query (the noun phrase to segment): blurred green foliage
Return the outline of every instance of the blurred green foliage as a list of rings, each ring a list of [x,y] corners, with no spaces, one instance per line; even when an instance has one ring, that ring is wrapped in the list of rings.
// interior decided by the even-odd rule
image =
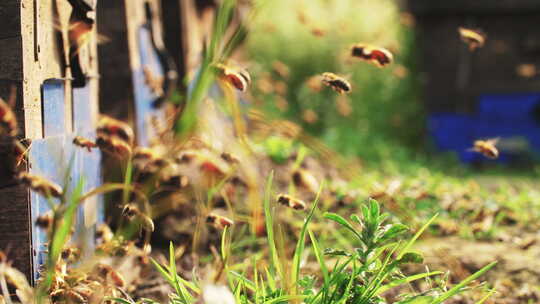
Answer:
[[[330,1],[319,0],[301,1],[273,0],[267,4],[254,24],[248,43],[248,53],[253,62],[251,69],[254,76],[254,95],[266,111],[298,122],[310,133],[323,139],[329,146],[346,155],[359,156],[366,162],[375,164],[391,156],[395,159],[407,159],[425,143],[424,130],[425,121],[415,73],[413,21],[410,16],[401,13],[395,1],[391,0],[367,1],[350,0]],[[315,92],[306,85],[308,78],[324,72],[333,72],[344,76],[351,82],[353,89],[348,96],[351,109],[339,109],[347,100],[339,100],[339,94],[324,86],[320,92]],[[395,63],[383,68],[378,68],[372,64],[350,57],[350,46],[355,43],[366,43],[387,48],[394,54]],[[269,73],[276,61],[284,63],[289,69],[289,77],[283,77],[275,72]],[[316,113],[316,121],[308,122],[302,119],[306,110]],[[279,110],[281,100],[287,100],[287,109]],[[286,92],[279,87],[286,83]]]

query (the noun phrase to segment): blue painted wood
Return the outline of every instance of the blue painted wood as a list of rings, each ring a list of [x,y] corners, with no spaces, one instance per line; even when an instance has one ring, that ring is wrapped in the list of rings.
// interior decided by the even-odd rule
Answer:
[[[42,86],[42,93],[43,97],[42,101],[43,121],[43,133],[44,137],[61,135],[65,133],[66,125],[65,96],[64,81],[57,79],[51,79],[45,81]]]
[[[163,67],[160,64],[158,55],[152,44],[151,32],[148,27],[144,26],[139,28],[138,37],[141,67],[133,72],[133,80],[134,86],[136,126],[137,136],[137,141],[139,145],[145,146],[149,145],[149,141],[154,135],[151,123],[151,117],[156,115],[158,119],[163,119],[164,115],[163,111],[153,107],[153,103],[159,96],[155,95],[145,82],[145,76],[143,70],[144,67],[148,67],[154,76],[159,77],[164,77]]]
[[[65,136],[56,136],[43,139],[34,140],[29,153],[30,171],[31,173],[39,175],[64,187],[66,194],[71,192],[73,181],[73,176],[65,177],[68,171],[70,159],[74,159],[74,155],[73,146]],[[49,211],[47,200],[43,197],[31,191],[30,200],[31,202],[32,234],[34,258],[34,269],[36,269],[45,262],[46,254],[46,243],[47,241],[45,232],[40,229],[35,225],[35,221],[39,215]],[[58,203],[58,199],[53,199],[52,203]],[[35,279],[39,276],[35,272]]]
[[[43,102],[44,106],[43,115],[45,138],[33,141],[29,153],[30,172],[43,177],[60,185],[64,190],[68,201],[71,197],[80,180],[84,182],[83,193],[101,185],[101,154],[96,148],[90,153],[85,149],[73,145],[73,137],[80,135],[94,140],[95,136],[94,124],[92,122],[90,103],[91,104],[89,87],[78,88],[73,90],[73,125],[74,133],[67,134],[65,126],[65,117],[59,118],[60,112],[65,114],[64,83],[54,80],[43,83]],[[45,233],[34,224],[38,216],[49,211],[49,204],[45,198],[31,191],[30,195],[32,226],[32,245],[34,256],[33,264],[35,270],[46,261],[46,245],[47,239]],[[89,214],[89,208],[82,208],[78,209],[76,231],[73,240],[89,249],[93,248],[93,238],[96,222],[89,222],[93,217],[98,223],[103,221],[102,197],[96,197],[89,200],[84,204],[94,204],[98,207],[92,211],[98,214]],[[53,120],[60,120],[60,124],[53,124]],[[53,203],[59,203],[58,199],[53,199]],[[37,271],[33,278],[38,279]]]
[[[73,91],[73,128],[75,136],[81,136],[95,141],[96,134],[92,115],[90,87],[88,86],[81,88],[75,88]],[[80,147],[76,152],[75,165],[73,169],[85,180],[84,193],[101,185],[102,181],[101,168],[99,164],[101,164],[101,154],[98,149],[94,149],[90,152]],[[86,229],[95,230],[95,223],[88,222],[91,218],[95,218],[99,224],[104,221],[104,211],[102,197],[92,198],[91,204],[96,206],[96,208],[79,209],[79,221],[84,224],[78,228],[84,228],[82,232]]]

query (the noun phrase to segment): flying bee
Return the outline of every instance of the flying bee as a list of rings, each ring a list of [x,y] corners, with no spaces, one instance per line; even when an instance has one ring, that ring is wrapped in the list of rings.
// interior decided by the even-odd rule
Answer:
[[[391,52],[384,48],[372,46],[365,44],[356,44],[352,46],[351,53],[352,56],[371,62],[380,67],[383,67],[389,64],[393,61],[393,56]]]
[[[160,180],[160,185],[163,186],[167,186],[182,189],[188,186],[190,182],[188,177],[184,175],[175,175],[171,176],[165,177]]]
[[[183,152],[182,154],[177,157],[176,156],[175,162],[179,164],[189,164],[198,157],[196,153],[192,152]]]
[[[140,220],[141,226],[146,230],[153,232],[155,228],[153,221],[151,218],[142,212],[133,204],[127,204],[123,207],[122,211],[122,215],[130,220],[132,220],[136,217]]]
[[[486,157],[491,159],[495,159],[499,157],[499,152],[497,148],[495,146],[499,139],[500,138],[493,138],[495,139],[481,140],[476,140],[474,143],[473,148],[469,149],[472,151],[480,153]]]
[[[122,275],[113,269],[110,265],[100,263],[96,265],[94,269],[100,277],[104,279],[111,280],[115,286],[120,287],[126,286],[125,285],[125,280]]]
[[[94,25],[83,20],[72,20],[69,25],[68,37],[72,47],[76,47],[77,50],[79,50],[86,44],[90,41],[91,37],[91,33]]]
[[[243,92],[246,91],[247,87],[251,84],[251,78],[249,74],[246,70],[239,68],[232,68],[220,63],[221,64],[216,64],[216,68],[219,74],[218,74],[221,79],[230,84],[237,89]]]
[[[222,152],[220,156],[223,160],[230,164],[238,164],[240,162],[238,158],[237,158],[233,155],[229,153],[225,152]]]
[[[284,63],[280,61],[274,61],[272,64],[272,68],[274,72],[282,78],[286,79],[288,78],[290,74],[290,70],[288,66]]]
[[[5,134],[11,136],[16,136],[18,131],[16,116],[15,115],[11,108],[4,100],[0,98],[0,134]]]
[[[144,147],[137,147],[134,151],[134,153],[133,158],[134,162],[141,162],[145,164],[149,164],[154,165],[160,168],[166,166],[168,162],[162,157],[161,156],[156,149]]]
[[[104,243],[106,243],[110,241],[114,238],[114,234],[111,229],[107,224],[100,224],[96,229],[95,235],[96,239],[100,240]]]
[[[326,31],[323,29],[319,27],[313,27],[311,30],[312,35],[316,37],[322,37],[326,35]]]
[[[293,182],[295,186],[304,188],[313,193],[317,192],[319,188],[319,184],[316,178],[309,171],[302,169],[298,169],[293,172],[292,177]]]
[[[132,219],[136,216],[137,216],[141,213],[139,209],[133,204],[127,204],[123,207],[122,212],[122,216],[123,216],[131,220]]]
[[[79,259],[81,255],[81,251],[79,248],[72,246],[64,249],[61,253],[61,258],[67,261],[75,261]]]
[[[52,227],[53,223],[53,216],[52,211],[49,211],[37,217],[36,221],[36,225],[42,229],[48,230],[48,229]]]
[[[349,82],[344,78],[333,73],[329,72],[326,72],[322,74],[322,83],[330,87],[334,90],[340,94],[345,93],[349,93],[351,90],[351,86]]]
[[[214,213],[212,213],[207,216],[206,221],[208,223],[212,224],[215,228],[220,229],[224,229],[225,227],[229,227],[233,225],[234,221],[224,216],[219,215]]]
[[[73,144],[80,147],[85,148],[89,151],[87,152],[91,152],[91,149],[97,147],[97,144],[89,139],[80,136],[76,136],[73,140]]]
[[[459,33],[462,41],[468,45],[470,51],[473,51],[478,48],[482,47],[485,43],[486,39],[486,35],[480,30],[475,30],[462,27],[459,27],[458,30]]]
[[[34,191],[46,197],[54,197],[58,198],[62,196],[63,192],[62,188],[58,185],[41,177],[25,172],[21,172],[18,176],[18,180],[29,187]]]
[[[96,145],[101,149],[107,152],[111,153],[116,154],[122,157],[132,154],[131,146],[129,143],[122,139],[115,136],[111,136],[106,134],[99,134],[96,140]]]
[[[101,115],[98,124],[97,132],[106,134],[112,136],[116,136],[130,144],[132,144],[134,140],[134,134],[132,128],[126,123],[121,121],[105,115]]]
[[[294,198],[288,195],[284,194],[279,194],[277,197],[277,201],[278,203],[289,207],[295,210],[305,210],[306,208],[306,203],[300,199]]]

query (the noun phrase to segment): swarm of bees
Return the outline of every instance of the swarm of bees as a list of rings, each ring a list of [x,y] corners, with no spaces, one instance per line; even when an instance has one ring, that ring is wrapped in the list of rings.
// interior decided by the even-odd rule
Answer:
[[[384,48],[378,47],[373,46],[365,44],[354,44],[351,49],[351,55],[353,56],[372,63],[380,67],[384,67],[393,62],[393,56],[391,52]]]
[[[251,83],[251,77],[248,72],[244,69],[237,67],[231,67],[220,63],[215,65],[218,72],[218,77],[224,81],[240,91],[245,92],[247,88]]]
[[[495,159],[499,157],[499,152],[495,145],[499,140],[499,138],[493,138],[495,139],[481,140],[477,140],[475,141],[473,146],[471,149],[472,151],[480,153],[486,157],[491,159]]]
[[[473,51],[484,46],[486,39],[486,35],[480,30],[475,30],[462,27],[459,27],[458,30],[459,33],[462,41],[468,45],[470,51]]]
[[[322,74],[322,83],[328,86],[338,93],[341,94],[345,93],[349,93],[351,90],[351,84],[344,78],[333,73],[329,72],[326,72]]]

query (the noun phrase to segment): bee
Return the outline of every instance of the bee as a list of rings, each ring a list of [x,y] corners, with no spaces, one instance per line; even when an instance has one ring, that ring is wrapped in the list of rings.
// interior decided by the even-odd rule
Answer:
[[[305,210],[306,208],[306,204],[303,200],[297,199],[285,194],[279,194],[277,197],[277,201],[278,203],[289,207],[295,210]]]
[[[189,185],[189,179],[187,176],[183,175],[174,175],[161,179],[160,184],[161,182],[161,186],[169,186],[174,187],[179,189],[183,189]]]
[[[4,100],[0,98],[0,134],[5,134],[11,136],[16,136],[18,132],[18,124],[14,113],[11,108]]]
[[[98,275],[99,276],[104,279],[110,279],[116,287],[121,287],[125,286],[125,280],[122,275],[113,269],[110,265],[99,263],[94,268]]]
[[[153,232],[155,228],[153,220],[148,216],[143,213],[133,204],[127,204],[123,207],[122,211],[122,215],[130,220],[132,220],[136,217],[140,219],[142,227],[146,230]]]
[[[320,92],[322,88],[321,80],[321,76],[319,75],[315,75],[310,77],[305,81],[305,85],[312,91],[316,93]]]
[[[317,180],[309,171],[302,169],[298,169],[293,172],[292,177],[293,182],[295,186],[304,188],[313,193],[317,192],[319,188],[319,184]]]
[[[114,238],[114,234],[110,228],[107,224],[100,224],[96,229],[95,235],[96,239],[100,240],[104,243],[106,243],[110,241]]]
[[[371,62],[380,67],[383,67],[389,64],[393,61],[393,56],[391,52],[384,48],[372,46],[365,44],[354,44],[351,49],[351,56],[359,58]]]
[[[349,82],[344,78],[333,73],[329,72],[326,72],[322,74],[322,83],[330,87],[334,90],[340,94],[344,93],[349,93],[351,90],[351,86]]]
[[[98,124],[97,132],[100,133],[106,134],[110,136],[116,136],[130,144],[134,143],[134,134],[132,128],[126,123],[121,121],[105,115],[101,115]]]
[[[216,68],[219,74],[218,74],[221,79],[230,84],[237,89],[243,92],[245,92],[247,88],[251,83],[251,78],[249,74],[245,69],[237,68],[232,68],[227,66],[223,64],[216,64]]]
[[[485,44],[486,36],[481,30],[475,30],[462,27],[459,27],[458,30],[459,33],[462,41],[468,45],[470,51],[474,51],[476,49],[481,47]]]
[[[75,247],[66,247],[61,253],[61,258],[64,260],[71,261],[75,261],[79,259],[81,255],[81,252],[79,248]]]
[[[310,124],[317,122],[318,118],[318,116],[316,112],[314,110],[310,109],[307,109],[303,111],[302,115],[302,119],[306,122]]]
[[[224,229],[225,227],[229,227],[233,225],[234,221],[224,216],[219,215],[214,213],[212,213],[207,216],[206,221],[208,223],[212,224],[215,228],[220,229]]]
[[[25,172],[21,172],[18,176],[18,180],[29,187],[34,191],[46,197],[54,197],[58,198],[62,196],[63,192],[62,188],[58,185],[41,177]]]
[[[157,150],[155,149],[144,147],[137,147],[134,151],[133,160],[136,162],[142,162],[151,164],[161,168],[162,167],[166,166],[168,162],[164,158],[160,156]]]
[[[189,164],[194,160],[197,158],[197,154],[192,152],[185,152],[176,158],[176,163],[181,164]]]
[[[52,227],[53,223],[53,216],[52,211],[49,211],[37,217],[36,221],[36,225],[42,229],[48,230],[48,229]]]
[[[480,153],[486,157],[491,159],[495,159],[499,157],[499,152],[497,148],[495,146],[499,139],[500,138],[493,138],[495,139],[481,140],[476,140],[474,143],[473,148],[469,149],[472,151]]]
[[[238,164],[240,162],[238,158],[237,158],[231,154],[226,152],[222,152],[220,156],[223,160],[230,164]]]
[[[116,154],[122,157],[129,155],[132,153],[131,145],[127,142],[115,136],[111,136],[106,134],[99,134],[96,140],[96,145],[102,150]]]
[[[326,35],[326,31],[323,29],[319,27],[315,27],[311,29],[311,33],[316,37],[322,37]]]
[[[133,204],[127,204],[123,207],[122,212],[122,216],[123,216],[131,220],[132,219],[136,216],[137,216],[141,213],[139,209]]]
[[[85,148],[89,151],[87,152],[91,152],[91,149],[97,147],[97,144],[94,142],[86,138],[80,136],[76,136],[73,140],[73,144],[80,147]]]
[[[290,70],[288,66],[282,62],[280,61],[274,61],[272,64],[272,68],[274,72],[282,78],[286,79],[288,78],[290,74]]]
[[[118,287],[123,287],[126,285],[124,277],[118,272],[112,269],[110,270],[113,270],[109,272],[109,276],[114,285]]]
[[[164,77],[154,75],[154,74],[149,66],[145,65],[144,67],[143,65],[143,72],[145,79],[145,84],[151,89],[152,93],[156,95],[157,96],[162,96],[164,95],[163,86],[164,81]]]
[[[225,170],[221,165],[217,163],[210,160],[206,160],[201,163],[200,168],[203,172],[220,177],[226,175]]]

